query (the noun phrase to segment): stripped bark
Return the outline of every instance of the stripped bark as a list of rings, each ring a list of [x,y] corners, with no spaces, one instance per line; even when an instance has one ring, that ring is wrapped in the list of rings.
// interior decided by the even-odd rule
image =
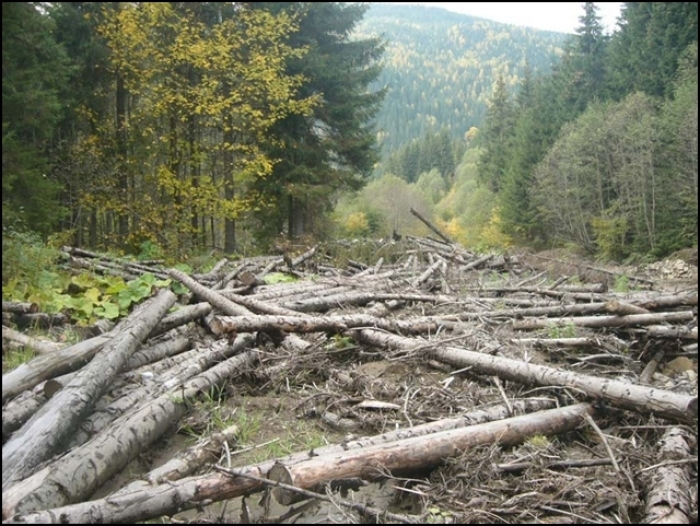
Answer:
[[[76,377],[70,385],[55,396],[34,415],[3,447],[2,456],[3,491],[13,483],[25,477],[40,463],[47,459],[56,452],[106,389],[140,343],[151,331],[167,310],[174,304],[176,297],[170,290],[163,290],[154,299],[143,304],[130,315],[118,338],[113,339]]]

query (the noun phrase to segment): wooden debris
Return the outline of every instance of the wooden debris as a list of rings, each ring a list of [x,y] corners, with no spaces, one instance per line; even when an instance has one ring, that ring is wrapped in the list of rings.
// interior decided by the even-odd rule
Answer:
[[[327,483],[381,479],[396,473],[438,467],[448,457],[481,455],[474,445],[492,445],[491,453],[510,451],[495,446],[523,443],[527,454],[494,464],[485,478],[508,472],[515,478],[532,469],[587,469],[608,464],[621,480],[615,487],[632,494],[582,506],[559,497],[531,505],[538,494],[534,487],[507,492],[482,515],[460,515],[459,520],[476,523],[488,517],[508,523],[521,506],[528,506],[532,521],[545,522],[563,519],[631,521],[623,506],[637,497],[629,466],[640,464],[618,445],[627,438],[590,419],[599,405],[598,421],[614,413],[630,423],[657,429],[659,420],[697,426],[697,343],[697,303],[697,288],[670,292],[651,290],[613,292],[604,278],[573,284],[575,272],[557,278],[531,268],[517,255],[474,254],[456,245],[432,225],[440,240],[414,236],[364,243],[346,242],[339,257],[320,245],[275,256],[219,260],[211,271],[193,275],[65,247],[65,264],[130,278],[148,273],[182,282],[191,292],[180,296],[177,311],[164,315],[176,298],[163,292],[150,312],[144,304],[109,332],[35,358],[3,376],[3,519],[7,522],[137,522],[274,487],[272,492],[281,502],[292,502]],[[349,434],[340,442],[248,466],[191,477],[193,471],[220,453],[204,445],[101,500],[84,501],[183,418],[197,397],[216,385],[238,394],[244,369],[247,384],[258,379],[282,393],[306,393],[299,411],[325,429],[355,434],[373,428],[380,434],[359,438]],[[682,499],[690,484],[681,474],[662,475],[663,468],[687,468],[688,450],[659,459],[648,494],[647,521],[686,520],[696,517],[696,501]],[[595,431],[587,447],[605,458],[540,458],[534,449],[539,437],[574,429],[585,422]],[[33,305],[3,305],[5,323],[32,313]],[[283,272],[297,282],[266,284],[263,278],[271,272]],[[434,517],[397,515],[395,519],[416,522]],[[543,397],[521,399],[523,386]],[[427,500],[430,487],[418,485],[413,490]],[[620,275],[594,266],[570,264],[574,267]],[[636,450],[652,434],[634,437]],[[372,513],[373,507],[347,507],[359,513]],[[365,247],[363,257],[348,252],[355,246]],[[660,286],[653,280],[631,278],[638,283]],[[497,407],[483,407],[483,403],[503,402]],[[465,501],[467,509],[480,505]],[[18,339],[4,327],[3,334]]]

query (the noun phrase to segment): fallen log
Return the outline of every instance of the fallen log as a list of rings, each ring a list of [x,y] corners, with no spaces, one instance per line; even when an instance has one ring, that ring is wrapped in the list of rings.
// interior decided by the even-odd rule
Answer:
[[[645,331],[648,336],[659,338],[683,339],[698,340],[698,327],[673,327],[658,325],[647,326]]]
[[[689,443],[694,440],[687,432],[679,428],[671,428],[666,431],[661,442],[658,457],[659,465],[654,468],[655,472],[647,484],[647,494],[645,512],[643,523],[650,524],[689,524],[692,514],[690,494],[692,490],[697,492],[697,487],[692,488],[689,465],[675,464],[675,461],[688,460],[691,456],[691,448]]]
[[[455,245],[454,241],[453,241],[434,225],[411,206],[410,212],[428,227],[432,231],[448,244],[451,245]]]
[[[484,444],[497,443],[504,446],[517,444],[536,434],[553,435],[574,429],[582,423],[586,414],[593,414],[594,410],[590,404],[579,404],[574,406],[548,410],[472,426],[434,433],[427,436],[414,437],[389,443],[341,453],[316,457],[295,465],[287,466],[278,461],[268,473],[268,478],[305,489],[310,489],[337,479],[360,478],[366,480],[377,480],[385,477],[387,471],[423,469],[436,466],[448,458],[462,454],[466,449]],[[280,504],[290,504],[296,500],[295,495],[285,491],[274,490],[273,495]]]
[[[186,450],[179,453],[163,465],[151,470],[143,479],[132,482],[111,495],[127,493],[159,484],[169,481],[179,480],[195,472],[209,462],[214,462],[219,458],[224,442],[233,441],[240,432],[239,427],[234,424],[200,441]]]
[[[415,288],[418,288],[424,283],[441,267],[442,267],[443,261],[442,259],[438,259],[438,260],[431,264],[417,279],[412,282],[412,286]]]
[[[264,484],[242,477],[232,477],[219,474],[196,476],[136,491],[111,495],[103,499],[13,516],[2,514],[7,523],[113,523],[117,522],[132,523],[201,506],[214,501],[224,500],[264,489]],[[364,476],[369,462],[381,456],[381,452],[404,450],[416,452],[418,466],[410,463],[415,459],[399,454],[390,456],[389,463],[403,469],[414,469],[426,464],[431,465],[442,462],[447,457],[461,454],[464,448],[484,443],[497,442],[503,444],[516,443],[525,439],[532,434],[543,433],[560,433],[577,427],[583,420],[583,415],[594,413],[589,403],[574,406],[550,410],[474,426],[445,431],[427,436],[420,436],[359,449],[354,448],[317,457],[304,452],[307,460],[291,466],[295,470],[310,460],[324,459],[328,462],[338,462],[344,455],[353,460],[353,468],[361,471],[355,476]],[[263,478],[274,465],[272,461],[259,465],[237,469]],[[347,476],[346,469],[325,469],[318,474],[328,480]],[[432,439],[440,434],[440,451],[434,450]],[[369,450],[363,463],[361,454]],[[314,480],[314,486],[322,480]]]
[[[438,342],[433,342],[429,351],[432,358],[460,368],[473,367],[475,371],[526,384],[557,386],[567,386],[578,390],[594,399],[604,400],[615,406],[644,413],[650,412],[664,418],[685,423],[696,422],[698,411],[698,397],[681,394],[670,391],[603,378],[560,370],[551,367],[543,366],[455,347],[440,346]],[[412,339],[366,329],[353,332],[356,339],[378,346],[406,350],[418,349],[425,345]]]
[[[215,316],[209,325],[215,334],[220,335],[233,332],[250,332],[272,330],[291,332],[334,332],[341,333],[351,328],[364,327],[373,327],[393,332],[412,333],[434,333],[441,327],[454,328],[455,323],[440,320],[419,318],[402,320],[391,320],[363,314],[319,317],[303,316],[243,316],[235,317]]]
[[[153,299],[139,306],[127,319],[123,329],[76,377],[71,384],[56,395],[33,416],[5,445],[2,452],[2,485],[3,491],[13,483],[29,475],[36,466],[53,455],[79,423],[85,415],[89,413],[97,400],[106,390],[119,371],[147,335],[174,303],[177,297],[169,290],[163,290]]]
[[[148,338],[153,338],[177,327],[179,327],[197,319],[202,318],[211,312],[212,308],[211,304],[204,302],[183,307],[172,313],[164,317],[161,321],[152,331]]]
[[[65,324],[69,322],[69,318],[65,315],[61,313],[55,314],[49,314],[42,312],[38,312],[34,313],[13,313],[12,320],[19,328],[36,327],[44,329],[48,329],[52,327]]]
[[[112,339],[112,335],[119,332],[124,324],[120,324],[112,332],[92,338],[55,352],[37,357],[20,365],[16,368],[2,376],[2,398],[3,402],[7,399],[35,386],[47,379],[74,371],[79,369],[91,360],[100,348]]]
[[[49,354],[63,348],[60,344],[53,342],[36,339],[14,330],[8,327],[2,326],[2,339],[10,341],[13,345],[30,349],[34,351],[38,354]]]
[[[130,461],[156,441],[188,411],[186,401],[231,377],[245,365],[251,364],[257,357],[256,351],[247,351],[223,362],[191,380],[182,387],[162,394],[116,420],[109,427],[79,448],[73,450],[33,475],[13,485],[2,494],[3,519],[18,513],[27,513],[43,509],[79,502],[88,497]],[[250,337],[238,340],[237,345],[247,345],[252,342]]]
[[[695,318],[695,314],[691,311],[683,311],[679,312],[644,314],[629,315],[623,316],[604,316],[574,317],[551,319],[526,319],[513,321],[513,329],[520,330],[530,330],[571,325],[594,328],[609,327],[626,327],[642,325],[650,325],[660,323],[668,322],[672,323],[677,322],[689,321]]]
[[[189,289],[195,294],[208,302],[212,305],[220,309],[227,314],[235,316],[244,316],[250,314],[249,310],[229,300],[217,292],[207,288],[197,282],[186,274],[176,269],[170,269],[168,272],[169,276],[177,280]]]

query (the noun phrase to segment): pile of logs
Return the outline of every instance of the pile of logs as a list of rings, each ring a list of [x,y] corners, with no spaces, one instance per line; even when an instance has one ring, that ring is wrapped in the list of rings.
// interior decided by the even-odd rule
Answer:
[[[672,360],[697,358],[697,289],[669,292],[649,290],[615,293],[604,283],[567,285],[572,275],[554,281],[531,270],[514,257],[472,254],[437,232],[441,240],[408,236],[384,243],[399,246],[392,257],[369,262],[348,261],[339,269],[326,249],[315,247],[300,254],[220,261],[209,273],[192,275],[159,266],[159,262],[129,263],[75,248],[65,248],[66,265],[132,279],[146,272],[182,283],[190,292],[179,297],[166,288],[141,304],[117,325],[71,346],[30,339],[5,325],[37,313],[35,305],[3,303],[3,341],[34,348],[39,356],[3,375],[3,462],[2,466],[3,520],[10,522],[134,522],[167,515],[272,487],[279,503],[291,503],[300,498],[323,498],[316,490],[331,481],[354,479],[376,480],[394,471],[432,468],[478,444],[513,445],[535,435],[553,435],[594,423],[602,408],[640,413],[672,424],[663,447],[671,448],[673,458],[687,458],[692,447],[688,426],[697,430],[697,384],[687,376],[658,374]],[[88,499],[131,461],[161,439],[186,415],[193,401],[214,386],[230,385],[242,372],[261,365],[261,333],[288,357],[319,349],[318,342],[339,334],[364,347],[383,350],[395,359],[416,360],[444,369],[446,381],[465,370],[479,378],[507,380],[509,384],[566,390],[567,396],[523,398],[507,393],[499,381],[503,404],[411,426],[410,398],[395,407],[406,415],[403,426],[392,432],[347,441],[246,467],[203,470],[210,458],[197,448],[103,499]],[[687,521],[690,515],[687,464],[659,466],[658,486],[648,489],[647,520],[663,517]],[[419,522],[422,517],[390,514],[361,505],[361,512],[382,514],[387,521]],[[294,282],[266,284],[265,277],[274,270],[296,278]],[[225,432],[210,437],[207,447],[227,441]],[[557,355],[557,367],[536,357]],[[357,504],[337,500],[357,511]],[[380,406],[389,402],[365,401]]]

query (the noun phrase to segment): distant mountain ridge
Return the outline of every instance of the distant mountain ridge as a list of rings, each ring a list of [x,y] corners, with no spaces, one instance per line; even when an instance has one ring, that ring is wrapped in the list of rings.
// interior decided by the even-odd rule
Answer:
[[[527,62],[535,73],[549,71],[556,56],[560,54],[569,35],[500,23],[452,12],[436,7],[373,4],[356,30],[357,37],[379,36],[388,41],[384,62],[384,70],[374,87],[388,86],[388,93],[377,118],[377,135],[384,159],[404,145],[428,132],[447,128],[453,137],[463,137],[471,126],[481,127],[486,115],[488,101],[498,74],[503,75],[512,93],[517,87]]]

